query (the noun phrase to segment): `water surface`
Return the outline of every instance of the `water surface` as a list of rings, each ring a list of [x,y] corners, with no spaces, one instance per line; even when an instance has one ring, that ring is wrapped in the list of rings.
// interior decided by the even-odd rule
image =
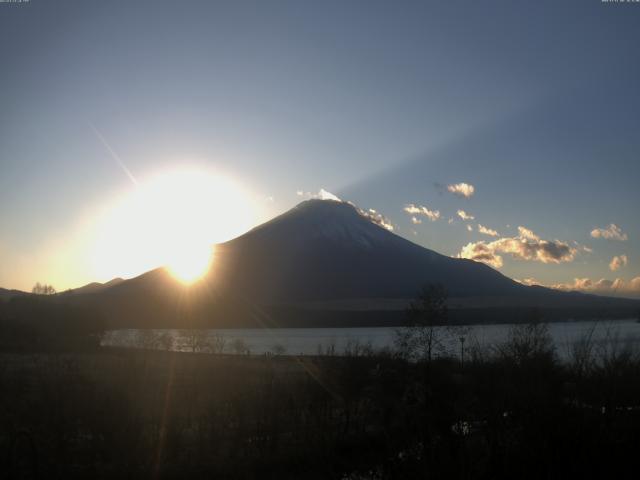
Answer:
[[[141,348],[169,349],[175,351],[193,351],[214,353],[263,355],[268,354],[305,355],[328,354],[341,355],[348,351],[359,352],[368,349],[375,351],[395,348],[396,328],[386,327],[364,328],[293,328],[271,329],[216,329],[193,331],[174,329],[160,329],[148,330],[128,329],[108,331],[101,345]],[[596,347],[625,346],[640,347],[640,322],[631,319],[625,320],[563,322],[547,324],[557,352],[561,358],[567,358],[577,342],[590,338]],[[465,337],[465,348],[491,348],[507,340],[513,324],[490,324],[465,327],[466,331],[454,330],[444,327],[437,327],[436,331],[442,345],[440,352],[457,355],[460,349],[460,336]]]

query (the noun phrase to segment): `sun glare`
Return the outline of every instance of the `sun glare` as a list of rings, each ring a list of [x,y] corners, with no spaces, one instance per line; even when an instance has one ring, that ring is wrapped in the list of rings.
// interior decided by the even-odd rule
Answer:
[[[178,253],[172,255],[172,260],[166,266],[171,274],[179,280],[186,284],[190,284],[196,281],[204,275],[208,271],[212,261],[212,252],[211,248],[196,248],[184,248]]]
[[[100,278],[108,278],[112,276],[134,276],[159,266],[163,266],[185,285],[194,282],[207,272],[214,261],[213,245],[236,237],[255,225],[257,218],[257,208],[249,196],[238,185],[226,178],[202,169],[180,169],[166,172],[143,181],[132,191],[118,198],[101,216],[97,226],[93,257],[95,274]]]

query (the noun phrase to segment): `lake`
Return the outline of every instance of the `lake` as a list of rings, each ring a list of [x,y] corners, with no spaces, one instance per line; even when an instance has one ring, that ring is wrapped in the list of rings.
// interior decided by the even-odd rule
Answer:
[[[302,355],[332,354],[339,355],[365,347],[375,350],[393,349],[397,328],[383,327],[366,328],[294,328],[272,329],[216,329],[193,331],[174,329],[160,329],[148,330],[128,329],[108,331],[102,341],[102,345],[135,348],[169,349],[175,351],[196,351],[217,353],[262,355],[267,354]],[[589,336],[597,346],[610,346],[614,344],[637,347],[640,341],[640,323],[633,319],[625,320],[564,322],[548,324],[559,358],[567,358],[574,344]],[[465,349],[475,346],[491,347],[507,340],[512,325],[508,324],[471,325],[465,334]],[[443,344],[443,352],[458,354],[460,332],[452,331],[446,327],[437,327],[436,331]]]

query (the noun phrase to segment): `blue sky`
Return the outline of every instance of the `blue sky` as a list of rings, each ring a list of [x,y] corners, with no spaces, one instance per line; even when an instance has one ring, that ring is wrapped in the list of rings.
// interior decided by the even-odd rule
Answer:
[[[396,232],[420,244],[449,255],[474,252],[501,256],[501,272],[518,279],[532,278],[547,285],[580,283],[583,288],[611,292],[616,279],[615,293],[633,294],[640,271],[640,225],[638,219],[640,164],[640,61],[637,46],[640,39],[640,4],[617,4],[592,1],[438,2],[203,2],[35,1],[0,5],[0,206],[0,286],[29,289],[36,281],[49,281],[61,290],[117,273],[92,269],[85,251],[97,232],[87,227],[109,204],[135,187],[95,132],[99,132],[137,180],[143,181],[160,171],[196,165],[235,179],[249,193],[262,221],[300,202],[297,191],[316,192],[323,188],[364,208],[374,208],[392,221]],[[440,219],[414,224],[405,209],[409,203],[440,212]],[[476,187],[470,199],[452,195],[445,187],[463,181]],[[618,226],[627,240],[591,237],[592,230]],[[565,243],[572,252],[560,257],[544,256],[549,248]],[[478,224],[498,231],[497,238],[478,233]],[[506,239],[516,239],[529,250],[516,252]],[[538,239],[521,237],[518,225],[532,230]],[[460,208],[476,218],[464,221],[456,214]],[[609,268],[614,255],[618,257],[617,270]]]

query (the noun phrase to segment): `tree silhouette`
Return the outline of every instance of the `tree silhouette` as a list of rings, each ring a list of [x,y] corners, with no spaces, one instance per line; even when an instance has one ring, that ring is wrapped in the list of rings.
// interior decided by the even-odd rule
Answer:
[[[34,294],[41,295],[52,295],[56,294],[56,290],[55,289],[52,285],[46,284],[42,284],[39,282],[37,282],[32,289],[32,293]]]
[[[448,295],[443,286],[438,284],[434,284],[423,287],[415,300],[410,303],[407,313],[409,323],[408,327],[397,330],[396,345],[404,356],[411,358],[424,358],[430,362],[436,350],[440,348],[442,344],[437,327],[446,324],[448,316],[448,309],[446,303]]]

